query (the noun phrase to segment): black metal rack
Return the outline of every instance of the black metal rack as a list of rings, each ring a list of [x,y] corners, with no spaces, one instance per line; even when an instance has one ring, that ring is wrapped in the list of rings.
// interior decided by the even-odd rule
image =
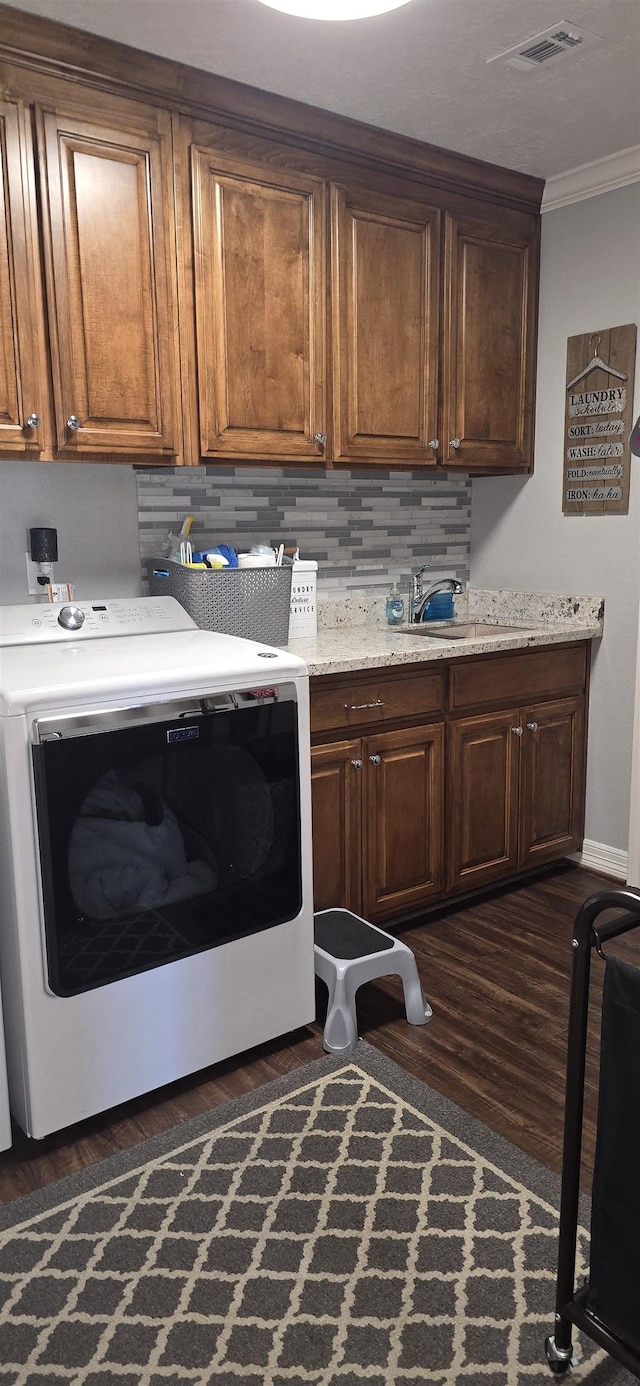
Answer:
[[[627,887],[599,893],[584,902],[576,917],[572,942],[573,952],[568,1041],[566,1093],[556,1300],[555,1330],[545,1343],[548,1364],[554,1373],[563,1374],[572,1365],[572,1328],[577,1328],[599,1345],[640,1380],[640,1354],[596,1316],[589,1304],[589,1284],[575,1290],[575,1269],[579,1204],[579,1190],[591,957],[593,947],[604,959],[603,944],[640,926],[640,890]],[[596,928],[596,921],[602,913],[613,909],[624,912],[615,919]]]

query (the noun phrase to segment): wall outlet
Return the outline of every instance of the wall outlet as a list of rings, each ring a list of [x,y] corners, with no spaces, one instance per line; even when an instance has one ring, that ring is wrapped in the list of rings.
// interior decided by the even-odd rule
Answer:
[[[47,595],[47,585],[52,581],[53,573],[53,564],[49,563],[38,564],[31,559],[30,555],[27,551],[25,554],[27,573],[27,590],[29,595],[44,597]],[[46,582],[38,582],[39,577],[45,578]]]

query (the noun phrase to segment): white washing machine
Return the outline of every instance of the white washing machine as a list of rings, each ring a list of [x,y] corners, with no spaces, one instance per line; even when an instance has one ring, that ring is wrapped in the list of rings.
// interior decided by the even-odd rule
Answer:
[[[303,661],[287,652],[198,629],[174,598],[162,597],[81,602],[74,606],[0,607],[0,953],[11,1110],[27,1134],[39,1137],[308,1023],[314,1016],[314,989],[308,674]]]

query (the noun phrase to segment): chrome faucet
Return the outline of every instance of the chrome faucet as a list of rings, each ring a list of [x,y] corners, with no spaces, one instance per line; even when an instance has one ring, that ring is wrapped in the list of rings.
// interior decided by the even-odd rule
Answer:
[[[411,578],[409,601],[409,623],[419,623],[422,619],[425,608],[428,602],[435,593],[448,590],[455,594],[460,594],[464,590],[462,585],[457,579],[448,577],[434,582],[423,592],[422,578],[427,569],[424,565]]]

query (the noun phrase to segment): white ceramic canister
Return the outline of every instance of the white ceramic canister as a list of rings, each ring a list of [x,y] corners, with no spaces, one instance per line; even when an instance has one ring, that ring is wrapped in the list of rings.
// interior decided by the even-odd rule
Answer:
[[[318,562],[311,560],[296,560],[293,564],[289,632],[289,640],[317,635],[317,580]]]

